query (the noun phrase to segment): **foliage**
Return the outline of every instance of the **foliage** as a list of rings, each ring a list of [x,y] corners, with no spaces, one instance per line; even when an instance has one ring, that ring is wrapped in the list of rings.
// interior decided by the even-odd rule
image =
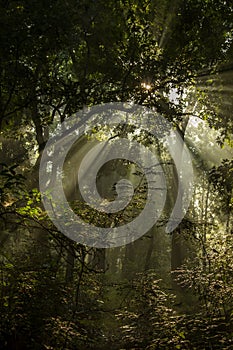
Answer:
[[[43,261],[36,260],[35,253],[35,249],[38,249],[38,244],[28,239],[24,244],[23,251],[18,251],[16,257],[10,256],[9,252],[5,255],[1,257],[0,267],[1,283],[0,285],[1,295],[0,343],[7,349],[12,349],[18,345],[25,349],[78,349],[95,348],[95,343],[102,340],[102,332],[96,324],[99,320],[101,313],[101,288],[96,278],[89,273],[82,275],[81,270],[81,266],[77,266],[77,276],[71,285],[67,285],[63,277],[64,273],[63,263],[59,263],[55,254],[51,257]]]
[[[218,191],[222,198],[223,203],[225,203],[231,211],[232,206],[232,202],[233,178],[233,161],[231,160],[224,159],[219,167],[213,167],[210,172],[209,176],[212,183],[215,189]]]
[[[194,113],[209,123],[210,127],[222,130],[220,144],[232,136],[232,88],[225,73],[232,71],[232,23],[233,9],[231,1],[211,0],[144,0],[82,0],[12,1],[0,2],[0,216],[0,349],[105,349],[111,348],[134,349],[230,349],[232,345],[232,268],[232,237],[231,233],[232,195],[232,161],[224,160],[221,165],[211,169],[198,194],[200,200],[193,199],[193,223],[179,227],[180,234],[184,231],[190,235],[196,230],[194,235],[199,244],[193,248],[196,259],[179,268],[177,274],[183,295],[190,289],[197,299],[190,315],[185,305],[179,305],[173,294],[179,294],[169,281],[163,284],[152,271],[167,271],[168,263],[164,256],[182,253],[173,246],[162,247],[168,240],[163,239],[158,243],[160,231],[153,232],[143,238],[148,244],[140,245],[141,241],[109,252],[109,259],[115,270],[106,272],[108,264],[105,253],[72,242],[58,232],[49,221],[43,209],[38,188],[38,169],[41,153],[55,123],[59,124],[85,106],[114,101],[129,101],[153,107],[175,125],[183,136],[187,119]],[[84,219],[100,225],[109,226],[129,221],[144,207],[146,186],[144,182],[138,184],[136,195],[126,211],[107,217],[88,212],[84,203],[72,198],[71,205]],[[115,310],[118,299],[114,288],[114,310],[106,308],[106,291],[101,272],[114,282],[116,269],[118,281],[124,276],[127,285],[125,298]],[[212,217],[218,216],[221,225],[217,231],[208,230],[207,214],[214,208]],[[136,139],[147,146],[154,141],[151,135],[141,133]],[[105,328],[110,330],[113,321],[122,327],[106,339]],[[151,264],[154,270],[130,279],[145,268],[144,255],[148,261],[145,271]],[[220,196],[210,204],[209,191],[216,191]],[[175,103],[170,97],[172,93],[177,94]],[[133,136],[132,130],[125,130],[128,135]],[[227,234],[221,229],[226,224]],[[201,209],[194,203],[202,203]],[[96,261],[101,257],[102,265]],[[112,198],[116,194],[113,187]],[[112,320],[117,313],[117,321]],[[222,87],[227,84],[226,92]]]
[[[233,293],[233,277],[232,273],[233,269],[232,260],[232,234],[222,233],[209,238],[206,242],[200,241],[200,247],[203,254],[201,258],[199,257],[178,271],[178,280],[184,288],[190,288],[194,294],[198,296],[198,304],[201,312],[194,317],[196,324],[200,328],[198,332],[199,343],[217,349],[230,349],[232,345],[233,309],[232,297]]]
[[[0,201],[5,204],[5,206],[12,204],[6,201],[9,199],[13,200],[13,197],[17,194],[19,195],[23,190],[23,180],[25,180],[25,178],[22,174],[18,173],[16,173],[16,169],[18,166],[17,164],[10,166],[10,167],[3,163],[0,166],[1,170],[0,171]]]
[[[228,235],[221,239],[221,241],[210,244],[208,256],[204,257],[206,267],[208,262],[208,271],[200,264],[200,260],[195,261],[192,267],[185,266],[177,271],[178,275],[178,279],[183,289],[188,288],[199,297],[198,310],[194,305],[192,314],[184,314],[179,308],[174,296],[169,293],[164,292],[164,289],[159,286],[160,282],[158,281],[153,273],[145,274],[139,276],[134,280],[132,288],[127,300],[128,303],[124,310],[118,313],[117,317],[121,322],[121,331],[119,337],[122,341],[121,346],[126,349],[136,348],[141,349],[197,349],[201,348],[206,349],[229,349],[232,347],[233,317],[233,307],[232,300],[233,288],[232,273],[233,269],[232,262],[232,251],[229,249],[223,251],[222,246],[223,240],[230,248],[232,243],[232,237]]]
[[[175,349],[177,344],[184,348],[185,348],[186,341],[183,332],[179,331],[177,324],[179,318],[172,307],[174,304],[174,296],[164,292],[160,286],[160,281],[156,279],[155,273],[142,274],[144,275],[140,275],[133,281],[133,285],[130,289],[130,294],[128,297],[128,304],[124,311],[117,314],[117,318],[122,321],[120,337],[123,341],[123,346],[130,349],[133,348],[146,348]]]

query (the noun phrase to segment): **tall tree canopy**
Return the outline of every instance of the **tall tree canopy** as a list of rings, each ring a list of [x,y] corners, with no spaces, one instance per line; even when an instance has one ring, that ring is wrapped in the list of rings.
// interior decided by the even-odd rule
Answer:
[[[232,345],[233,314],[232,263],[232,176],[233,44],[233,0],[46,0],[0,0],[0,276],[0,349],[194,349],[230,349]],[[146,146],[154,148],[166,175],[169,192],[163,219],[142,238],[126,246],[105,250],[91,248],[72,241],[63,235],[50,221],[42,205],[38,182],[39,163],[46,143],[56,127],[84,108],[109,102],[128,102],[150,107],[169,121],[180,134],[191,153],[196,180],[190,208],[185,218],[171,236],[164,233],[165,224],[177,195],[177,174],[173,168],[171,156],[150,134],[141,132],[133,136]],[[100,172],[99,191],[111,201],[115,194],[113,185],[122,177],[134,178],[137,186],[134,200],[121,216],[127,221],[144,206],[146,185],[142,178],[141,170],[122,161],[106,165]],[[67,156],[66,171],[72,171],[80,161],[80,156],[102,137],[109,137],[107,130],[93,130],[94,138],[82,139]],[[110,225],[123,218],[90,214],[76,190],[70,194],[70,205],[86,220],[101,225]],[[120,130],[116,128],[110,137],[117,138],[124,131],[124,136],[132,137],[132,129]],[[74,183],[69,178],[67,186]]]

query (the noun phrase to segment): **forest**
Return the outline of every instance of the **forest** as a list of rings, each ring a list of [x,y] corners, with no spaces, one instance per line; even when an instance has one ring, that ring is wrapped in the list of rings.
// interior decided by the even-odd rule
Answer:
[[[134,350],[139,349],[233,350],[233,140],[233,0],[0,0],[0,350]]]

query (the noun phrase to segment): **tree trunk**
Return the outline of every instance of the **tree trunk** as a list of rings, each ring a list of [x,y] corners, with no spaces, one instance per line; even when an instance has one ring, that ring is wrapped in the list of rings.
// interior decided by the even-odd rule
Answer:
[[[75,251],[73,246],[73,242],[71,240],[68,245],[67,255],[66,264],[66,270],[65,279],[66,283],[71,283],[73,280],[74,269],[75,259]]]

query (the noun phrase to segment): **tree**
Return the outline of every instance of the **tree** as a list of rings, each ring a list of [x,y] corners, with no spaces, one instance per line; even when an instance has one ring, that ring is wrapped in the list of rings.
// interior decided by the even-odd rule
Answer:
[[[190,116],[194,113],[200,118],[206,120],[212,128],[221,128],[220,142],[230,141],[232,130],[231,108],[232,104],[230,78],[232,66],[232,20],[233,10],[231,1],[209,0],[148,1],[130,0],[105,1],[83,0],[66,0],[20,1],[0,1],[0,140],[1,146],[0,185],[1,251],[0,258],[1,328],[0,332],[1,346],[6,349],[18,348],[85,349],[111,347],[102,329],[111,327],[112,311],[107,305],[116,307],[115,275],[111,271],[112,265],[117,271],[117,283],[123,278],[132,282],[129,289],[132,305],[121,299],[122,318],[130,331],[132,344],[165,348],[168,341],[172,348],[181,346],[192,347],[215,346],[212,328],[218,329],[217,337],[218,345],[224,341],[231,346],[230,331],[232,306],[229,298],[231,280],[229,234],[231,230],[232,163],[227,160],[210,171],[200,152],[185,136]],[[172,237],[181,239],[170,253],[169,236],[162,239],[165,219],[169,217],[177,192],[176,185],[177,173],[172,167],[171,158],[150,135],[143,132],[135,138],[146,146],[153,144],[162,161],[170,189],[163,220],[142,239],[128,246],[102,253],[95,249],[82,246],[67,239],[52,225],[43,209],[38,188],[38,168],[45,144],[55,127],[85,106],[118,101],[130,101],[154,108],[174,125],[191,150],[200,173],[207,172],[202,184],[197,185],[189,215]],[[155,280],[167,274],[170,255],[178,260],[175,267],[181,267],[187,259],[187,238],[199,243],[190,249],[198,269],[184,267],[184,274],[189,282],[194,280],[196,295],[200,297],[203,316],[196,314],[193,321],[184,313],[180,316],[176,312],[179,307],[168,302],[170,281],[160,287]],[[66,186],[70,204],[82,215],[104,225],[117,221],[117,217],[102,217],[97,213],[90,213],[78,198],[78,190],[75,194]],[[134,201],[124,214],[126,222],[132,218],[133,208],[139,210],[143,207],[146,186],[139,186]],[[209,239],[215,225],[219,224],[217,236],[222,234],[220,221],[225,224],[228,233],[222,245],[222,250]],[[112,198],[114,193],[104,187],[107,175],[103,174],[98,186],[103,194]],[[134,279],[137,272],[156,270],[156,276]],[[67,157],[67,167],[75,163],[76,150]],[[203,191],[203,211],[201,215],[197,204]],[[127,164],[126,175],[132,177],[133,165]],[[208,342],[203,331],[199,342],[198,333],[202,328],[208,331]],[[216,313],[213,309],[219,296],[222,302]],[[89,149],[84,139],[76,147]],[[183,325],[186,320],[193,331],[189,332]],[[213,191],[218,191],[220,200],[218,205]],[[212,214],[212,226],[204,221]],[[108,277],[113,285],[106,293]],[[111,177],[117,180],[120,176],[116,170]],[[105,273],[106,280],[99,278],[100,272]],[[110,171],[111,163],[101,170]],[[220,209],[227,216],[219,218]],[[164,327],[162,334],[158,334],[158,327]],[[114,134],[123,135],[119,127]],[[206,271],[210,259],[212,269]],[[124,132],[130,134],[131,126]],[[140,325],[147,336],[141,333]],[[107,296],[112,298],[108,305]],[[180,245],[183,239],[185,249]],[[207,319],[211,310],[211,320]],[[179,249],[183,258],[178,255]]]

